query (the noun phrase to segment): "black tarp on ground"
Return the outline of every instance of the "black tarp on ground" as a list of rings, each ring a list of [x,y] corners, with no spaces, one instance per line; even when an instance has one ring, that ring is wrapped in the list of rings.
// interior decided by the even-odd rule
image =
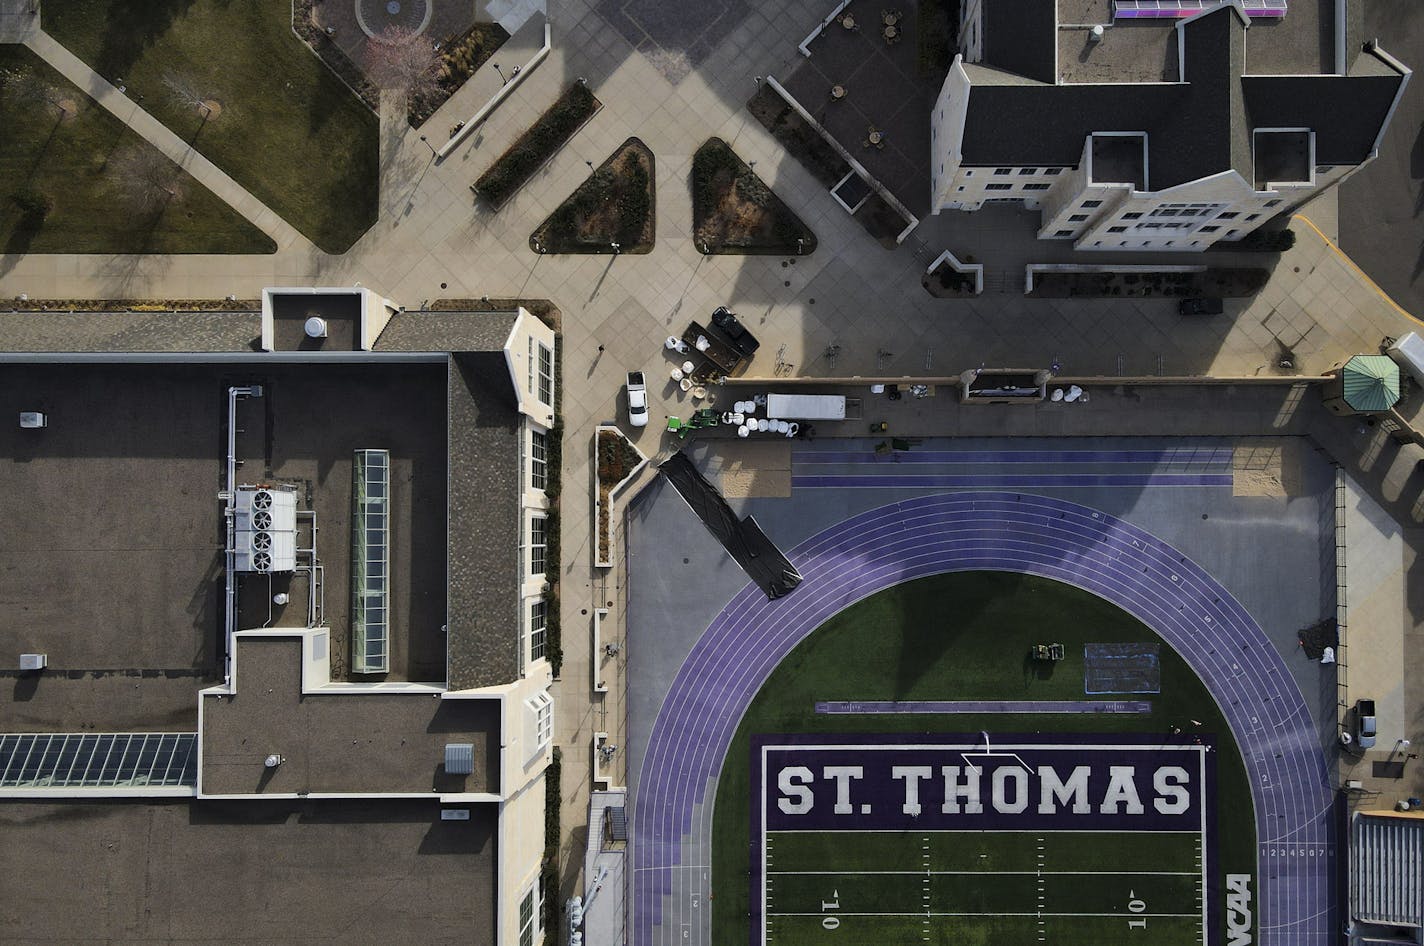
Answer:
[[[660,467],[661,472],[748,576],[773,600],[797,588],[802,578],[780,549],[767,537],[753,518],[739,519],[721,495],[682,453],[677,453]]]

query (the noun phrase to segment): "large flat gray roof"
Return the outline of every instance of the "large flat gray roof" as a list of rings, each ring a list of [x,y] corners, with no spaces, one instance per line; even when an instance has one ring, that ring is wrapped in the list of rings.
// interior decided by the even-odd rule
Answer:
[[[432,693],[301,693],[302,637],[240,637],[236,652],[236,693],[225,696],[205,696],[203,710],[201,791],[205,794],[378,793],[450,793],[499,791],[499,702],[492,700],[439,699]],[[446,743],[474,744],[474,774],[466,776],[449,775],[443,768]],[[286,760],[274,769],[265,768],[264,759],[274,752]]]
[[[315,943],[493,943],[495,939],[497,816],[494,805],[473,805],[469,821],[442,821],[435,801],[386,799],[372,802],[249,800],[149,803],[108,800],[52,803],[11,801],[0,807],[0,867],[7,908],[0,912],[0,941],[7,943],[261,943],[265,946],[308,946]]]

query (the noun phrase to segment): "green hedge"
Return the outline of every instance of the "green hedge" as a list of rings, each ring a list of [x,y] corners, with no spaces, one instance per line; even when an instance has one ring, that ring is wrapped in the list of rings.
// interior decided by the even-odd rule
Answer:
[[[546,808],[545,815],[545,847],[541,869],[541,883],[544,893],[544,911],[543,926],[548,944],[561,942],[558,926],[562,915],[559,858],[561,834],[561,750],[557,746],[552,749],[552,761],[545,771]]]
[[[584,83],[576,82],[569,86],[555,103],[486,171],[471,186],[473,191],[498,209],[514,195],[552,155],[558,151],[602,105]]]

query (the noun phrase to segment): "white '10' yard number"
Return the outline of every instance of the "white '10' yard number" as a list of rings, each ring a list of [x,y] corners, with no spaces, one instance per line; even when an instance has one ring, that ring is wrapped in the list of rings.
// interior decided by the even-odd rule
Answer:
[[[830,911],[840,909],[839,897],[838,890],[834,889],[832,895],[833,899],[829,900],[822,900],[821,907],[824,915]],[[823,928],[827,930],[834,930],[838,929],[840,925],[840,921],[838,917],[834,915],[823,916],[822,923]]]
[[[1130,913],[1137,914],[1143,913],[1146,909],[1146,905],[1144,901],[1136,897],[1134,890],[1130,890],[1127,908]],[[1144,916],[1127,920],[1129,929],[1147,929],[1147,920]]]

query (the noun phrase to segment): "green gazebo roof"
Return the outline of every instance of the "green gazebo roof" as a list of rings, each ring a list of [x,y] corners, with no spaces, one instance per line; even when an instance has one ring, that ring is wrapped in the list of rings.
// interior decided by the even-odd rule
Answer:
[[[1381,355],[1357,355],[1349,360],[1342,369],[1343,399],[1354,410],[1362,412],[1380,412],[1390,409],[1400,398],[1400,374],[1398,365],[1391,358]]]

